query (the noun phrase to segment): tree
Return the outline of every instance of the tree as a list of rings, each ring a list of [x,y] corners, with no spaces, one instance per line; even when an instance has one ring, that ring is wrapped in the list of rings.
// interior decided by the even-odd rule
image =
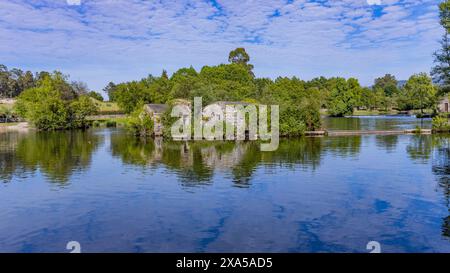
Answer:
[[[73,90],[73,92],[77,94],[78,95],[85,95],[89,93],[89,89],[86,83],[79,81],[72,81],[71,86]]]
[[[99,93],[94,91],[90,91],[87,95],[92,98],[97,99],[95,100],[102,101],[103,103],[104,99],[103,96]]]
[[[368,110],[372,110],[376,108],[376,99],[375,94],[373,91],[373,89],[365,87],[365,88],[362,89],[361,94],[361,99],[358,106],[361,107],[363,107]]]
[[[107,86],[102,90],[108,95],[109,101],[114,102],[116,101],[116,97],[115,93],[116,89],[116,85],[112,82],[109,82]]]
[[[88,124],[86,117],[96,112],[96,107],[92,100],[86,96],[79,96],[72,94],[73,90],[66,90],[70,85],[65,77],[58,71],[43,78],[37,86],[26,90],[19,95],[15,107],[18,114],[28,120],[39,130],[55,130],[79,128],[86,128]],[[69,93],[73,96],[68,96]]]
[[[247,68],[248,72],[253,76],[254,76],[252,71],[254,67],[253,65],[248,63],[250,61],[250,57],[244,48],[235,48],[237,49],[231,51],[228,58],[229,62],[241,65]]]
[[[425,73],[422,73],[411,76],[404,87],[404,91],[408,99],[414,108],[415,109],[420,109],[422,114],[424,109],[435,106],[436,100],[436,89],[433,83],[431,78]]]
[[[375,91],[378,87],[379,88],[383,91],[386,96],[391,97],[395,94],[398,93],[398,82],[394,76],[390,74],[386,74],[385,76],[375,79],[374,89]]]
[[[300,136],[304,134],[307,129],[307,126],[304,121],[298,118],[302,113],[300,107],[296,106],[290,106],[281,108],[280,113],[280,123],[279,128],[281,136]]]
[[[127,127],[133,134],[137,136],[144,137],[151,136],[154,132],[154,123],[152,119],[148,113],[142,108],[144,107],[139,107],[131,113],[127,119],[126,123]]]
[[[8,85],[9,77],[9,73],[8,69],[5,65],[1,65],[0,63],[0,97],[6,97],[9,92],[8,93],[9,88]]]
[[[349,115],[353,114],[354,109],[358,104],[361,97],[362,89],[357,79],[351,78],[347,80],[343,78],[334,78],[331,79],[333,87],[332,88],[328,102],[328,113],[332,116],[342,116]]]
[[[442,93],[448,93],[450,90],[450,42],[449,38],[450,26],[450,1],[446,0],[439,5],[440,13],[440,24],[444,29],[444,33],[443,37],[441,41],[441,49],[434,54],[435,62],[436,66],[432,70],[431,74],[435,83],[440,85]]]
[[[159,86],[147,86],[145,81],[131,81],[133,82],[124,83],[120,84],[115,87],[115,101],[118,103],[119,107],[123,109],[125,113],[130,113],[134,111],[137,106],[142,105],[146,103],[151,103],[155,102],[156,93]]]
[[[71,125],[70,123],[70,128],[85,128],[89,127],[90,123],[87,119],[88,116],[93,114],[97,112],[98,108],[89,96],[83,95],[77,99],[71,102],[69,106],[69,111],[71,116],[70,119]]]

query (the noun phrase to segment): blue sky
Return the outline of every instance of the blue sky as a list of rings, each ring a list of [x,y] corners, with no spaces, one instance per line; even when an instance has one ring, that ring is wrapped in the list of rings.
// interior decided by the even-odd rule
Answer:
[[[34,71],[45,70],[59,70],[71,75],[71,79],[85,81],[91,89],[100,90],[111,80],[115,82],[138,79],[149,74],[159,75],[164,68],[173,73],[179,68],[191,65],[198,69],[205,65],[214,65],[227,62],[228,52],[237,47],[246,47],[258,77],[297,76],[303,79],[309,79],[319,76],[329,76],[358,77],[363,85],[370,85],[374,78],[389,73],[396,75],[398,79],[407,79],[412,73],[429,72],[433,63],[432,53],[439,47],[438,42],[443,32],[438,23],[438,0],[284,0],[280,1],[270,0],[147,1],[143,0],[1,0],[0,5],[0,62],[10,67],[17,67]]]

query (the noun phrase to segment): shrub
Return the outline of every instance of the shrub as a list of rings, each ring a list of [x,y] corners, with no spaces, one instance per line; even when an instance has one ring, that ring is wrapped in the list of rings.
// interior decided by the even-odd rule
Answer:
[[[304,121],[300,118],[302,114],[300,107],[292,106],[284,107],[284,109],[281,109],[280,116],[280,126],[279,124],[280,135],[285,136],[299,136],[304,135],[307,129],[307,126]]]
[[[434,131],[450,131],[450,125],[447,118],[441,115],[437,116],[432,119],[432,127]]]
[[[113,127],[117,127],[117,122],[112,120],[108,120],[107,122],[106,120],[106,127],[110,128]]]
[[[134,135],[143,137],[147,137],[153,135],[154,131],[154,123],[152,119],[148,113],[141,107],[140,107],[136,109],[138,110],[133,111],[129,116],[126,121],[126,128],[131,131]]]
[[[16,104],[15,109],[18,114],[32,123],[38,130],[55,130],[81,128],[87,128],[91,123],[86,119],[88,115],[95,114],[97,107],[88,96],[79,96],[72,92],[66,91],[63,87],[67,86],[66,79],[58,74],[46,78],[40,82],[39,86],[23,91],[18,98]]]
[[[87,96],[81,96],[76,100],[72,101],[69,106],[69,110],[71,115],[70,120],[71,123],[70,128],[87,128],[92,123],[86,119],[87,117],[97,112],[98,108],[94,102]]]

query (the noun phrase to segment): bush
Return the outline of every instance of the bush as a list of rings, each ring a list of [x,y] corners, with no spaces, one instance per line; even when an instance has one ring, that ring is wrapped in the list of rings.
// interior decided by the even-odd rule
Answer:
[[[279,124],[280,135],[285,136],[299,136],[304,135],[307,129],[307,125],[305,123],[301,118],[302,114],[300,107],[293,106],[289,106],[281,110],[280,117],[280,126]]]
[[[104,100],[103,96],[99,93],[94,91],[92,91],[88,93],[88,96],[97,100],[101,102],[105,101]]]
[[[177,117],[171,117],[172,107],[168,107],[170,108],[166,110],[161,117],[161,123],[163,127],[162,131],[163,135],[163,137],[168,138],[172,138],[171,130],[172,126],[179,118]],[[192,131],[193,129],[193,125],[191,129]]]
[[[154,132],[154,123],[152,119],[148,113],[141,107],[140,107],[136,109],[138,110],[133,111],[129,116],[126,121],[126,128],[131,131],[134,135],[144,137],[152,136]]]
[[[117,122],[112,120],[108,120],[107,122],[106,120],[106,127],[110,128],[113,127],[117,127]]]
[[[76,100],[71,102],[69,106],[69,110],[71,115],[70,120],[71,123],[70,128],[87,128],[92,123],[86,119],[87,117],[97,112],[98,108],[94,102],[87,96],[81,96]]]
[[[450,131],[450,125],[447,118],[441,115],[437,116],[432,119],[432,127],[434,131],[442,132],[443,131]]]
[[[53,77],[48,77],[40,83],[37,87],[25,90],[18,98],[16,104],[15,109],[18,114],[32,123],[38,130],[59,130],[66,129],[85,128],[90,125],[86,118],[87,116],[95,113],[97,108],[90,98],[86,96],[69,96],[61,88],[64,80],[57,75]]]

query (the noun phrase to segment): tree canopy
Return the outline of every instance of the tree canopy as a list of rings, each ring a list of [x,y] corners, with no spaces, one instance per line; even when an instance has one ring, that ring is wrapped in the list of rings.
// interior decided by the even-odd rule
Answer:
[[[450,28],[450,1],[449,0],[442,2],[439,6],[440,14],[439,12],[441,26],[444,28],[444,33],[441,42],[441,49],[434,53],[434,59],[435,65],[433,68],[431,73],[433,77],[434,82],[440,85],[442,93],[448,93],[450,90],[450,42],[449,38]]]
[[[16,110],[20,116],[24,117],[40,130],[56,130],[76,128],[85,128],[89,125],[86,119],[88,115],[95,113],[97,109],[95,104],[89,97],[84,94],[79,94],[77,90],[68,81],[68,77],[56,71],[55,73],[46,75],[37,83],[36,87],[30,88],[22,92],[18,98],[15,106]]]

